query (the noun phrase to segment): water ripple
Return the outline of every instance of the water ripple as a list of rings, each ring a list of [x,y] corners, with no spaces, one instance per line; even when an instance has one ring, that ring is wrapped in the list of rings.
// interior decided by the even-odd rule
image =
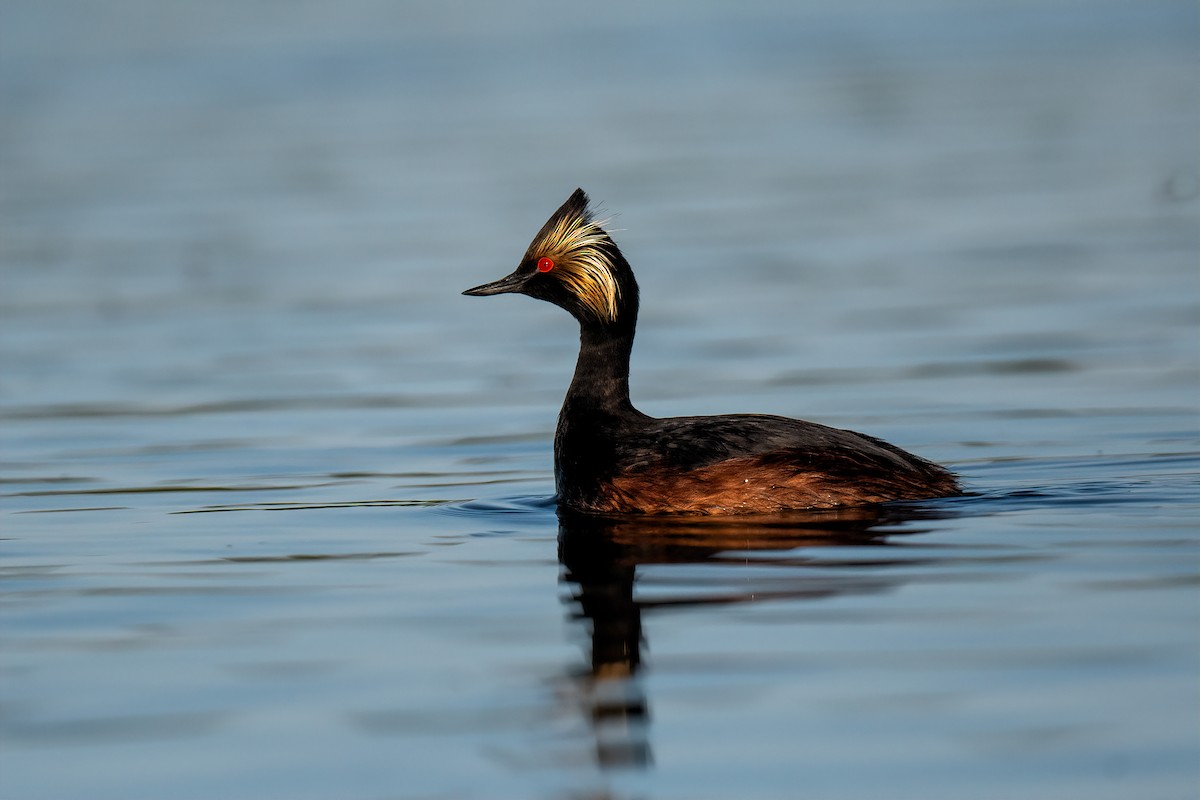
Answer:
[[[556,508],[555,496],[533,495],[523,495],[506,498],[477,499],[447,503],[440,508],[441,512],[453,515],[473,516],[486,515],[519,515],[523,514],[544,515]]]
[[[388,507],[434,507],[460,501],[437,499],[384,499],[378,500],[339,501],[321,502],[287,502],[283,501],[230,505],[216,505],[173,512],[175,514],[192,514],[249,511],[296,511]]]

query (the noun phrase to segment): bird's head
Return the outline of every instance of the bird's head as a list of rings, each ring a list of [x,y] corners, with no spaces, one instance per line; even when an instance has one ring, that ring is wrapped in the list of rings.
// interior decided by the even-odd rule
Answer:
[[[521,293],[553,303],[567,310],[586,328],[619,329],[627,326],[631,329],[636,318],[638,290],[631,269],[617,246],[595,218],[586,193],[577,188],[542,227],[529,246],[516,269],[501,279],[466,290],[463,295],[482,296],[506,293]]]

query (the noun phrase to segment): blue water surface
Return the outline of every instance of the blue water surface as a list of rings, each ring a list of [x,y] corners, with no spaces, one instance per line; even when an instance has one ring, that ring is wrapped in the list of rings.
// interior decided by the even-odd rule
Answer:
[[[494,4],[16,0],[5,5],[0,35],[0,791],[3,800],[253,798],[1193,798],[1200,789],[1200,88],[1195,79],[1200,12],[1192,1],[955,2]],[[655,415],[766,411],[861,430],[951,466],[970,495],[878,510],[733,521],[560,519],[553,504],[551,434],[578,343],[573,322],[558,309],[521,297],[461,298],[460,290],[508,273],[544,219],[578,185],[602,203],[643,288],[632,381],[636,404]]]

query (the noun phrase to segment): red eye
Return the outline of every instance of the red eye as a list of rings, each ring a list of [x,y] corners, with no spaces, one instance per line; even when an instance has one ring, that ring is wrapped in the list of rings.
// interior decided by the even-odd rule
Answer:
[[[554,263],[550,258],[542,257],[537,261],[537,270],[543,273],[551,271],[554,267]]]

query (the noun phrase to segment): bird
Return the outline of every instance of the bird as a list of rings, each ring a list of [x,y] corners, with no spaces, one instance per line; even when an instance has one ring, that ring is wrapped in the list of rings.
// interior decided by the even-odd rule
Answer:
[[[514,271],[504,277],[463,291],[469,297],[519,293],[560,306],[580,324],[580,347],[575,370],[559,414],[554,439],[556,501],[560,510],[598,515],[722,515],[775,513],[799,509],[826,509],[951,496],[962,493],[957,477],[945,468],[872,436],[787,417],[763,414],[737,414],[656,418],[642,413],[631,403],[629,385],[630,363],[639,306],[639,289],[630,265],[597,216],[586,193],[577,188],[538,231]]]

